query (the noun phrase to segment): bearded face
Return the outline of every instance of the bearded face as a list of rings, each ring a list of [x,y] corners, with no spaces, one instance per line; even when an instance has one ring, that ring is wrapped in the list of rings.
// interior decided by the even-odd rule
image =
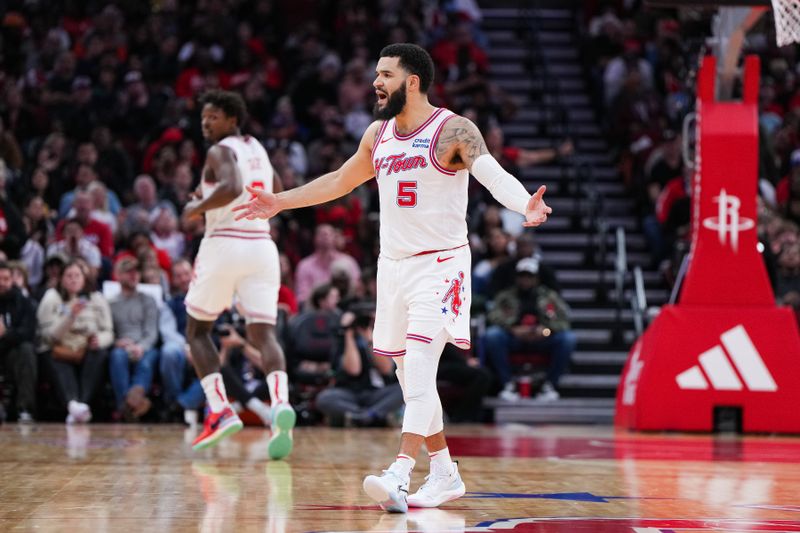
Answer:
[[[387,94],[381,90],[377,90],[378,99],[373,109],[373,117],[377,120],[388,120],[394,117],[403,111],[407,101],[406,86],[404,82],[399,88],[390,94]]]

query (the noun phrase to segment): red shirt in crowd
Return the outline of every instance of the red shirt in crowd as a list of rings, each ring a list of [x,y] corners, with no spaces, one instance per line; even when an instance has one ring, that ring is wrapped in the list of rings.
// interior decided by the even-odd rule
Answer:
[[[92,219],[83,227],[84,237],[99,248],[102,256],[108,258],[112,257],[114,253],[114,249],[113,234],[111,229],[107,224],[95,219]],[[66,222],[66,218],[58,222],[56,229],[56,239],[61,241],[63,227]]]

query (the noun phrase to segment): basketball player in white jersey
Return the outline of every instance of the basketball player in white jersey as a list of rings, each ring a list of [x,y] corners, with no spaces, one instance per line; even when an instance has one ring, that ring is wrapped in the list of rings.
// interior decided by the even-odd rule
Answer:
[[[220,371],[219,355],[210,335],[214,323],[220,314],[232,305],[235,295],[238,308],[246,318],[247,341],[261,352],[263,369],[267,377],[272,409],[272,435],[268,447],[268,455],[275,460],[285,457],[292,450],[292,432],[297,417],[288,402],[288,385],[283,352],[276,338],[275,327],[280,276],[278,251],[270,236],[269,222],[265,220],[236,220],[232,207],[248,200],[252,194],[244,189],[268,192],[283,189],[264,148],[255,138],[241,134],[239,130],[246,113],[244,101],[238,94],[224,91],[212,91],[204,96],[202,102],[202,129],[204,137],[213,144],[207,154],[201,182],[202,196],[186,205],[183,217],[190,218],[205,215],[205,234],[195,261],[194,277],[185,300],[188,317],[186,332],[194,366],[204,389],[209,409],[202,432],[193,443],[194,450],[206,448],[242,428],[242,422],[229,405]]]
[[[410,506],[433,507],[462,496],[466,492],[455,462],[451,460],[444,435],[441,405],[436,388],[436,373],[441,352],[446,342],[469,348],[470,266],[466,219],[468,175],[473,174],[503,205],[526,216],[525,226],[536,226],[546,221],[551,209],[543,202],[544,185],[532,197],[520,182],[505,171],[490,154],[478,129],[471,121],[428,103],[427,93],[433,79],[434,65],[426,50],[412,44],[392,44],[381,50],[374,84],[378,99],[374,111],[377,120],[366,130],[357,152],[338,169],[301,187],[278,194],[253,190],[255,198],[235,209],[242,220],[268,218],[283,210],[319,204],[341,197],[374,176],[378,182],[380,198],[380,254],[377,279],[378,291],[373,346],[376,354],[393,357],[406,404],[399,455],[381,476],[367,476],[363,489],[388,512],[405,512]],[[424,441],[430,456],[430,475],[416,493],[408,497],[409,476]]]

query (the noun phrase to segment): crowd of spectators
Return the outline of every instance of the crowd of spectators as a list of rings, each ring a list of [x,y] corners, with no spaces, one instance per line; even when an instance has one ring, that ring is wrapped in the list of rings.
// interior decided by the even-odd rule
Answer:
[[[630,191],[635,195],[643,229],[649,241],[653,264],[661,267],[669,282],[673,282],[683,256],[688,252],[691,168],[684,166],[681,134],[683,119],[694,108],[695,76],[700,55],[712,52],[706,45],[715,10],[686,8],[678,9],[653,9],[621,2],[595,2],[586,12],[588,34],[585,58],[594,83],[596,104],[602,111],[620,170]],[[764,244],[764,256],[778,301],[800,309],[800,123],[800,59],[797,46],[776,47],[774,25],[770,14],[748,33],[742,54],[757,54],[761,59],[761,80],[759,110],[759,237]]]
[[[187,321],[183,300],[192,278],[192,261],[204,231],[202,223],[181,220],[181,212],[198,183],[205,147],[200,134],[198,100],[204,91],[217,88],[240,91],[250,111],[242,129],[262,141],[287,189],[339,166],[351,154],[371,120],[373,67],[379,50],[388,42],[418,42],[430,50],[438,69],[430,100],[468,116],[482,127],[492,147],[515,165],[535,164],[572,151],[571,143],[541,153],[503,149],[499,125],[513,113],[513,101],[487,79],[488,63],[477,5],[471,0],[336,1],[214,0],[138,2],[67,1],[57,4],[11,0],[1,20],[0,75],[0,363],[6,384],[13,383],[14,398],[1,398],[20,421],[67,416],[67,423],[87,423],[90,419],[190,421],[204,403],[202,390],[193,374],[183,335]],[[378,252],[377,191],[374,183],[336,202],[283,214],[271,221],[273,237],[281,253],[280,330],[301,405],[322,390],[326,415],[332,423],[366,425],[390,422],[402,400],[392,371],[370,353],[370,302],[374,305],[376,260]],[[529,234],[509,234],[509,215],[483,198],[474,201],[471,240],[485,285],[483,299],[490,302],[496,289],[514,285],[516,260],[535,254]],[[248,408],[261,423],[268,423],[267,394],[260,375],[258,353],[247,343],[234,305],[215,326],[226,387],[238,407]],[[490,390],[491,375],[476,356],[452,349],[443,356],[440,380],[450,381],[445,408],[454,420],[479,420],[481,398]]]

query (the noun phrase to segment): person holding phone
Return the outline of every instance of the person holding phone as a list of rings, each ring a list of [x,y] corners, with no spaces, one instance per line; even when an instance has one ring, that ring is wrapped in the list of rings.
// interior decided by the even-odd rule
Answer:
[[[105,361],[114,338],[111,311],[108,303],[100,293],[94,290],[88,280],[87,273],[78,261],[71,261],[65,266],[57,286],[46,291],[37,310],[38,330],[40,342],[39,350],[46,353],[45,361],[52,365],[52,372],[55,377],[55,387],[68,413],[66,423],[88,423],[92,416],[90,404],[94,394],[103,380]]]

